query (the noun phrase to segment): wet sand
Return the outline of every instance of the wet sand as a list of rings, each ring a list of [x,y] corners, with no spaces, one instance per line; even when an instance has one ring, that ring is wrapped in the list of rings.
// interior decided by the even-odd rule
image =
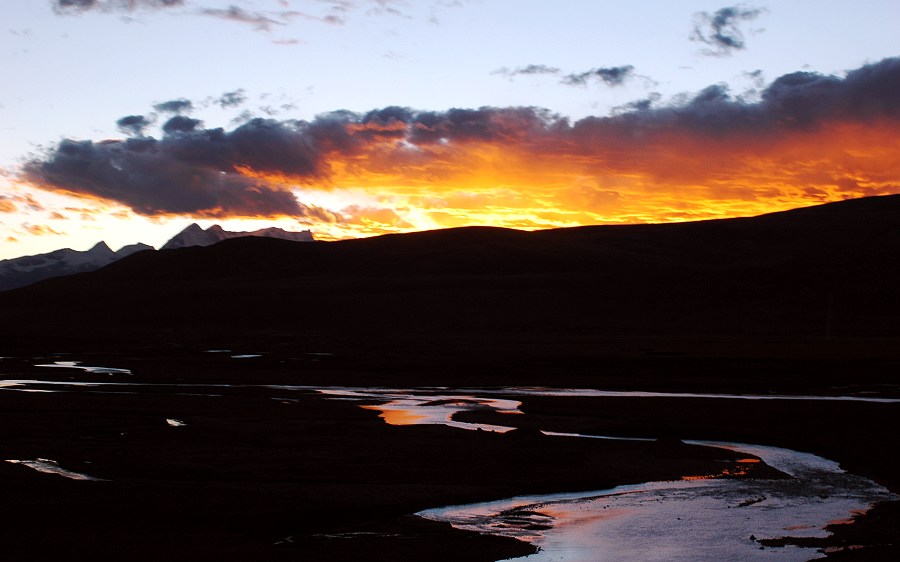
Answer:
[[[524,427],[504,435],[427,426],[391,427],[354,403],[326,400],[313,394],[282,395],[263,388],[218,389],[219,396],[174,395],[170,393],[112,394],[100,392],[46,393],[0,391],[0,455],[4,459],[50,458],[69,469],[109,481],[77,481],[35,472],[25,466],[0,462],[0,486],[11,521],[5,528],[4,552],[12,558],[43,559],[75,553],[94,559],[130,559],[339,560],[495,560],[528,553],[532,547],[507,539],[479,536],[410,516],[420,509],[532,493],[601,489],[616,485],[715,472],[738,456],[680,443],[681,438],[725,439],[780,445],[821,454],[898,492],[900,485],[897,468],[886,460],[898,447],[894,432],[900,420],[897,404],[747,402],[703,400],[525,397],[522,408],[527,416],[503,416],[502,422]],[[771,345],[755,357],[735,356],[735,343],[707,344],[701,354],[702,342],[607,342],[587,353],[581,345],[562,362],[566,349],[546,346],[529,359],[524,342],[439,346],[433,339],[401,348],[382,347],[375,337],[355,346],[336,340],[298,346],[275,340],[201,342],[183,346],[115,344],[116,353],[66,342],[31,342],[66,354],[37,356],[26,346],[4,349],[0,368],[5,378],[30,379],[266,384],[395,385],[477,385],[490,372],[492,383],[616,388],[669,389],[736,392],[837,391],[826,367],[818,377],[788,377],[789,366],[811,369],[827,364],[818,356],[784,356],[789,346]],[[830,543],[879,545],[846,552],[847,559],[890,559],[897,554],[897,508],[886,504],[856,525],[843,525]],[[896,357],[886,346],[880,356],[863,349],[868,364],[854,379],[851,392],[895,392],[885,385]],[[532,429],[538,427],[562,431],[663,437],[650,443],[549,438]],[[37,368],[35,364],[70,360],[133,371],[134,375],[89,375],[77,370]],[[487,414],[469,413],[461,417],[498,422]],[[847,345],[842,354],[850,362],[859,344]],[[230,355],[259,354],[263,357],[234,359]],[[184,427],[169,426],[167,419],[183,420]],[[208,353],[220,347],[232,353]]]

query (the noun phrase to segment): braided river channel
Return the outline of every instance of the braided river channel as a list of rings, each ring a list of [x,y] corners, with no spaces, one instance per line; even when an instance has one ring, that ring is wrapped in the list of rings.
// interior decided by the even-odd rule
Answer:
[[[583,561],[616,560],[702,561],[741,560],[806,561],[821,555],[815,548],[763,546],[766,539],[825,537],[827,525],[849,521],[852,516],[867,511],[874,503],[898,499],[896,495],[873,481],[842,470],[836,462],[801,451],[754,444],[687,440],[686,443],[733,450],[748,455],[744,462],[764,462],[790,478],[724,478],[701,476],[582,492],[517,497],[483,503],[440,507],[419,512],[418,516],[468,530],[520,539],[536,546],[539,552],[524,558],[530,561]],[[0,380],[0,390],[34,392],[172,393],[211,396],[239,387],[252,387],[271,393],[273,399],[289,401],[291,394],[316,394],[327,400],[342,400],[377,412],[390,425],[441,424],[462,430],[505,432],[514,429],[513,420],[526,415],[519,407],[528,396],[585,397],[653,397],[758,400],[845,400],[899,403],[899,399],[846,396],[798,396],[653,393],[547,388],[384,388],[275,385],[177,384],[158,385],[98,379],[84,381],[30,380]],[[51,459],[5,459],[41,471],[78,479],[92,479],[92,475],[70,472]],[[458,418],[459,413],[472,411],[505,414],[491,418],[511,419],[511,425],[472,423]],[[81,369],[88,376],[100,374],[128,375],[127,371],[103,367],[84,367],[74,361],[38,366]],[[624,439],[614,436],[564,434],[545,431],[545,435],[591,439]],[[173,418],[166,423],[177,427],[183,423]]]

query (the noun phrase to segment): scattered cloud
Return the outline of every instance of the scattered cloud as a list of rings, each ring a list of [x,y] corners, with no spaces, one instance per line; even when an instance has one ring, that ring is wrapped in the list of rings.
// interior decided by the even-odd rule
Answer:
[[[373,16],[386,15],[407,18],[411,17],[404,9],[411,5],[405,0],[317,0],[319,4],[330,7],[329,15],[336,20],[339,20],[332,23],[343,23],[348,15],[353,12],[362,11],[366,15]],[[440,2],[436,2],[434,6],[449,7]]]
[[[292,11],[272,12],[252,12],[231,4],[228,8],[221,9],[217,8],[203,8],[198,11],[200,15],[218,18],[251,26],[254,30],[266,32],[271,31],[273,25],[287,25],[292,18],[302,15],[301,13]]]
[[[753,102],[734,96],[720,83],[664,104],[657,94],[621,107],[611,115],[589,117],[575,121],[535,107],[489,107],[423,111],[394,105],[364,113],[339,110],[306,121],[254,118],[229,130],[203,127],[199,121],[176,115],[164,123],[159,137],[142,132],[123,139],[95,141],[65,139],[25,165],[23,179],[46,190],[123,204],[142,216],[188,215],[207,218],[288,216],[311,222],[354,224],[357,232],[385,231],[416,223],[406,213],[435,211],[442,222],[560,225],[590,222],[679,220],[761,212],[829,200],[900,191],[896,165],[900,124],[900,58],[891,58],[852,70],[841,77],[802,71],[781,76],[764,88]],[[326,210],[311,194],[352,192],[367,194],[372,203]]]
[[[121,118],[116,121],[117,128],[124,133],[133,136],[142,136],[145,130],[153,124],[153,119],[147,117],[143,115],[130,115]]]
[[[156,104],[152,107],[157,111],[164,113],[171,113],[178,114],[191,112],[193,109],[193,104],[190,100],[182,98],[172,100]]]
[[[239,89],[234,91],[222,94],[215,102],[223,108],[231,108],[240,106],[248,100],[244,89]]]
[[[744,33],[741,28],[742,24],[753,20],[767,11],[763,8],[758,8],[738,5],[730,7],[724,7],[711,14],[707,12],[700,12],[695,15],[695,25],[690,37],[692,41],[703,43],[709,47],[702,51],[705,55],[716,56],[727,56],[746,48]]]
[[[296,19],[301,19],[335,25],[343,25],[353,13],[361,12],[367,16],[390,16],[408,19],[414,19],[405,9],[410,5],[403,0],[317,0],[303,3],[303,11],[288,9],[294,5],[286,0],[279,3],[285,10],[275,11],[252,11],[233,5],[226,8],[201,8],[196,13],[203,16],[208,16],[248,25],[257,31],[270,32],[274,26],[284,26]],[[296,44],[303,42],[298,39],[280,39],[275,42],[281,44]],[[432,9],[454,7],[440,2],[433,4]]]
[[[245,25],[257,32],[270,33],[275,29],[287,26],[297,19],[333,25],[342,25],[356,15],[371,17],[397,17],[405,19],[424,18],[432,23],[439,23],[438,14],[443,10],[460,7],[471,0],[459,0],[455,1],[437,0],[425,4],[428,16],[422,16],[419,10],[422,6],[416,5],[416,10],[412,10],[412,4],[406,0],[287,0],[280,0],[276,3],[282,9],[270,10],[260,10],[243,7],[236,2],[224,7],[209,7],[207,2],[188,0],[50,0],[53,11],[60,15],[79,15],[91,12],[122,15],[123,21],[132,21],[132,14],[174,8],[184,8],[174,13],[183,15],[207,17]],[[304,44],[303,39],[282,37],[273,40],[275,44],[286,45]],[[293,9],[296,5],[302,9]]]
[[[559,68],[541,64],[531,64],[526,66],[513,69],[503,67],[492,72],[492,74],[496,74],[506,76],[511,78],[516,76],[525,75],[554,75],[560,72]]]
[[[375,233],[381,232],[386,228],[398,228],[405,229],[414,227],[414,225],[404,220],[402,216],[392,209],[373,206],[366,206],[352,205],[341,210],[340,220],[344,223],[355,224],[368,232]]]
[[[250,110],[244,110],[232,119],[231,118],[230,124],[237,125],[249,122],[256,117]]]
[[[742,72],[739,78],[741,78],[749,82],[749,86],[745,88],[743,92],[737,97],[746,102],[751,102],[759,100],[766,83],[763,71],[761,70]]]
[[[65,233],[58,231],[50,226],[48,225],[38,225],[27,223],[20,225],[24,231],[33,236],[47,236],[51,235],[58,236],[64,236]]]
[[[638,77],[632,64],[613,67],[600,67],[581,72],[572,72],[561,76],[560,83],[570,86],[586,86],[592,82],[599,82],[610,87],[620,86],[629,80]],[[531,64],[515,68],[503,67],[495,70],[490,74],[505,76],[511,80],[519,76],[559,76],[562,72],[561,68],[542,64]],[[651,82],[648,78],[642,77]]]
[[[760,69],[756,69],[758,70],[744,72],[743,76],[751,80],[754,85],[758,88],[762,88],[765,84],[764,72]]]
[[[634,77],[634,67],[630,65],[625,66],[611,67],[591,69],[585,72],[569,74],[563,77],[562,82],[563,84],[575,86],[584,86],[593,80],[598,80],[611,87],[622,85],[627,80]]]
[[[85,13],[90,11],[130,13],[139,10],[153,10],[185,6],[184,0],[52,0],[51,4],[55,13],[68,15]]]
[[[6,195],[0,195],[0,212],[15,212],[19,211],[34,212],[45,211],[44,207],[40,202],[36,200],[32,194],[26,192],[22,193],[13,193]]]

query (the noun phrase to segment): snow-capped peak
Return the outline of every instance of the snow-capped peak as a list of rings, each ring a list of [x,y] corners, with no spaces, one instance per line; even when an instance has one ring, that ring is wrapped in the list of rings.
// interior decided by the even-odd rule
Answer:
[[[22,287],[49,278],[96,270],[137,252],[145,250],[153,250],[153,247],[140,243],[126,246],[114,252],[105,242],[101,241],[88,250],[78,251],[66,248],[47,253],[4,260],[0,260],[0,291]],[[208,246],[229,238],[248,236],[269,237],[297,241],[315,241],[309,230],[293,232],[274,227],[266,228],[251,232],[230,232],[217,225],[204,229],[194,222],[166,243],[161,249],[172,249],[193,246]]]
[[[204,230],[194,222],[162,246],[162,250],[174,249],[195,246],[208,246],[226,239],[249,236],[268,237],[296,241],[314,241],[313,235],[309,230],[301,231],[286,231],[280,228],[274,227],[265,228],[250,232],[237,232],[227,231],[218,225],[214,225]]]
[[[152,247],[142,244],[127,246],[114,253],[107,244],[101,241],[88,250],[78,251],[66,248],[43,254],[19,257],[0,261],[0,290],[6,290],[23,286],[48,278],[95,270],[110,264],[127,255]]]

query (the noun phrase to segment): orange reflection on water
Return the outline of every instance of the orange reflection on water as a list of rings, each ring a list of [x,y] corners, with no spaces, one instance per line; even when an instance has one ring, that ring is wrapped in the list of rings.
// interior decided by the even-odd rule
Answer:
[[[829,520],[826,525],[843,525],[854,524],[857,518],[865,514],[868,511],[864,509],[851,509],[850,512],[850,516],[846,518],[840,519]]]
[[[680,480],[686,481],[690,481],[707,480],[717,478],[722,475],[690,475],[688,476],[682,476]]]
[[[818,527],[811,525],[790,525],[784,527],[784,530],[789,531],[804,530],[808,530],[817,529]]]
[[[758,458],[743,458],[735,461],[736,466],[723,469],[720,473],[716,474],[696,475],[683,476],[680,480],[688,481],[705,480],[728,477],[734,477],[747,476],[752,468],[752,466],[761,462]]]
[[[381,418],[390,425],[402,426],[405,425],[414,425],[428,416],[413,413],[411,410],[397,409],[386,409],[380,406],[368,405],[362,405],[362,409],[373,410],[381,412],[379,416]]]

